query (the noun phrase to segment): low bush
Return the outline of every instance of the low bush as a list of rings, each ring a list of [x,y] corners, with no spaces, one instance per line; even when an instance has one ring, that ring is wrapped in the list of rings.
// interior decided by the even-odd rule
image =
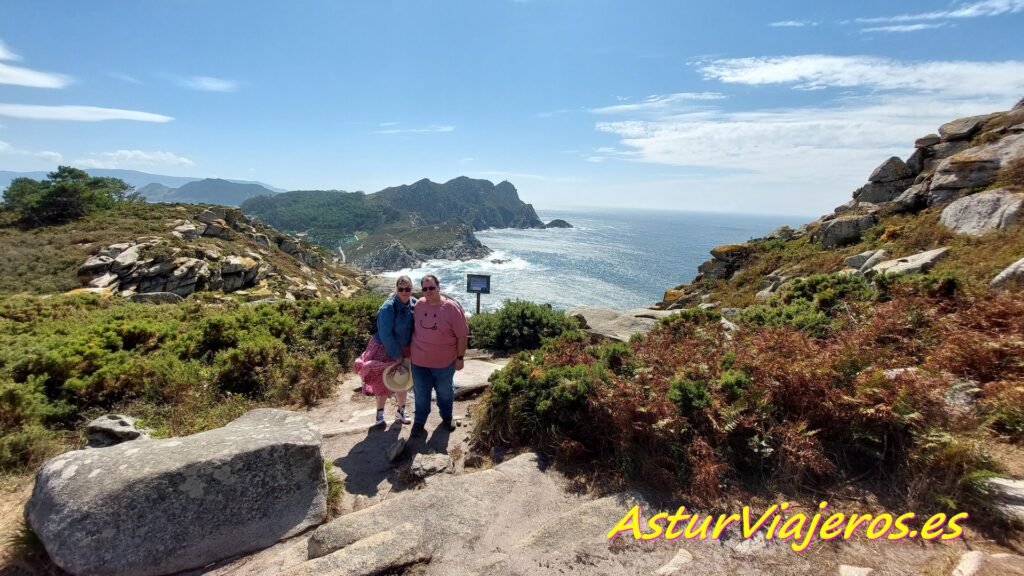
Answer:
[[[469,320],[470,332],[469,347],[505,350],[524,350],[538,348],[544,339],[556,336],[578,327],[577,321],[567,316],[562,312],[553,310],[550,306],[515,300],[505,302],[500,310],[474,315]]]
[[[150,306],[89,296],[17,297],[0,298],[0,472],[18,472],[65,448],[79,437],[76,432],[86,418],[108,411],[126,411],[158,435],[192,433],[223,425],[253,407],[279,405],[312,405],[333,392],[339,374],[362,350],[381,298],[372,296],[343,300],[325,300],[257,305],[229,304],[215,307],[189,302],[176,306]]]

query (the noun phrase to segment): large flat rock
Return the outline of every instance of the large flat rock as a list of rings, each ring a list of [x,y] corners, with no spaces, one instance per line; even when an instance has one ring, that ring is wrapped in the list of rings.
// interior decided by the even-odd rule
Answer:
[[[895,275],[901,275],[917,273],[924,273],[928,271],[941,259],[948,253],[949,248],[944,247],[900,258],[884,261],[876,264],[864,273],[867,274],[885,273]]]
[[[997,230],[1005,229],[1018,221],[1024,208],[1024,193],[1017,193],[1001,188],[995,190],[974,194],[952,202],[942,212],[940,218],[941,223],[954,232],[975,236],[979,236]]]
[[[326,516],[326,486],[319,430],[305,416],[283,410],[262,409],[249,412],[223,428],[180,438],[161,440],[137,440],[106,448],[73,451],[49,460],[39,471],[32,497],[26,507],[26,519],[58,566],[74,575],[140,576],[170,574],[264,548],[322,522]]]
[[[625,311],[602,307],[575,307],[567,311],[568,316],[580,316],[585,320],[587,331],[618,341],[628,341],[631,336],[638,333],[646,333],[655,325],[660,318],[671,315],[672,311],[653,310],[642,308]]]

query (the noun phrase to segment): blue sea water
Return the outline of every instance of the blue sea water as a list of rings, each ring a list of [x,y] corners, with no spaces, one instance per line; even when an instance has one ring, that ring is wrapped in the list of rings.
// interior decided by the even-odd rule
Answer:
[[[559,310],[581,305],[604,306],[625,310],[650,305],[661,300],[665,290],[692,280],[700,264],[710,258],[709,249],[719,245],[741,242],[764,235],[782,225],[798,227],[814,217],[683,212],[663,210],[577,208],[573,209],[537,209],[538,214],[544,222],[560,217],[573,225],[572,229],[502,229],[477,232],[477,237],[494,252],[486,258],[461,262],[440,260],[430,261],[418,268],[387,272],[385,276],[410,275],[417,284],[424,274],[432,273],[438,276],[445,292],[458,299],[469,312],[475,310],[476,295],[466,293],[466,274],[490,274],[491,294],[482,296],[482,310],[495,310],[506,300],[520,299],[549,304]]]

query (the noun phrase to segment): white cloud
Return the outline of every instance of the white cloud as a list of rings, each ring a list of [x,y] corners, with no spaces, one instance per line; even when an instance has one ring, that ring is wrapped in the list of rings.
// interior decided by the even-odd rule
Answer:
[[[0,84],[5,84],[41,88],[62,88],[71,83],[73,78],[65,75],[38,71],[0,63]],[[15,61],[23,60],[20,56],[12,52],[2,40],[0,40],[0,60]]]
[[[455,126],[445,125],[441,125],[439,126],[432,126],[420,128],[391,128],[374,131],[378,134],[403,134],[426,133],[446,133],[455,131]]]
[[[399,122],[383,122],[378,125],[382,127],[387,127],[394,126],[399,124]]]
[[[459,163],[464,163],[462,164],[473,162],[475,159],[472,157],[466,157],[459,160]]]
[[[931,24],[921,23],[915,24],[901,24],[864,28],[860,30],[862,33],[877,32],[900,33],[914,32],[919,31],[944,27],[945,23],[935,23]]]
[[[18,67],[0,63],[0,84],[6,84],[40,88],[63,88],[72,82],[71,77],[64,75],[37,71],[26,68]]]
[[[223,92],[233,92],[237,90],[239,86],[238,82],[234,80],[203,76],[193,77],[182,79],[182,84],[187,87],[192,89],[204,91]]]
[[[0,38],[0,60],[10,60],[15,61],[22,60],[20,56],[12,52],[4,42]]]
[[[72,105],[58,106],[29,105],[21,104],[0,104],[0,116],[5,116],[28,119],[75,121],[85,121],[90,122],[112,120],[126,120],[150,122],[167,122],[174,119],[170,116],[138,111],[87,106],[76,106]]]
[[[745,58],[714,60],[701,65],[704,78],[749,85],[776,84],[791,84],[794,88],[815,89],[830,87],[861,87],[873,90],[903,90],[917,93],[926,92],[942,94],[948,97],[1002,97],[1024,93],[1024,61],[988,62],[960,61],[905,62],[869,56],[801,55],[797,56]]]
[[[687,92],[664,95],[652,95],[639,102],[631,104],[620,104],[593,109],[589,109],[590,112],[600,114],[615,114],[645,112],[661,112],[678,107],[682,104],[692,105],[694,101],[706,101],[724,99],[724,95],[712,92],[706,92],[694,93]]]
[[[815,21],[795,20],[787,20],[783,21],[779,21],[770,23],[769,26],[774,27],[795,27],[816,26],[819,24]]]
[[[996,16],[1024,11],[1024,0],[983,0],[978,2],[963,4],[956,8],[949,10],[881,17],[859,18],[855,22],[866,23],[905,22],[910,21],[972,18]]]
[[[188,158],[164,151],[118,150],[117,151],[94,154],[92,158],[74,160],[73,164],[85,168],[100,168],[109,169],[122,168],[179,167],[193,166],[194,162]]]
[[[49,165],[62,163],[63,159],[62,155],[56,152],[47,150],[41,151],[34,151],[19,149],[6,142],[0,141],[0,154],[15,155],[25,157],[30,157],[43,160]]]
[[[775,84],[798,88],[844,87],[845,95],[832,102],[803,108],[781,108],[732,111],[717,108],[681,113],[670,111],[654,115],[635,114],[618,121],[596,122],[596,130],[617,136],[620,145],[615,148],[599,148],[586,160],[594,162],[607,158],[664,165],[713,168],[717,171],[695,179],[683,189],[696,193],[724,192],[754,198],[754,191],[772,195],[759,204],[751,204],[749,209],[763,209],[776,202],[772,212],[806,213],[806,209],[825,210],[840,204],[857,187],[863,184],[871,170],[892,154],[906,158],[913,150],[912,141],[954,118],[1007,109],[1024,90],[1024,62],[902,62],[878,58],[816,55],[791,57],[717,60],[701,64],[701,72],[709,79],[755,86]]]

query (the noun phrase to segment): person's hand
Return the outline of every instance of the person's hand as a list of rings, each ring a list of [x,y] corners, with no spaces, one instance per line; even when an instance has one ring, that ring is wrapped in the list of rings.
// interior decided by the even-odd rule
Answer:
[[[455,365],[456,371],[461,371],[464,367],[464,360],[460,359],[455,360]]]
[[[411,356],[411,347],[409,346],[405,346],[401,348],[402,358],[406,358]]]

